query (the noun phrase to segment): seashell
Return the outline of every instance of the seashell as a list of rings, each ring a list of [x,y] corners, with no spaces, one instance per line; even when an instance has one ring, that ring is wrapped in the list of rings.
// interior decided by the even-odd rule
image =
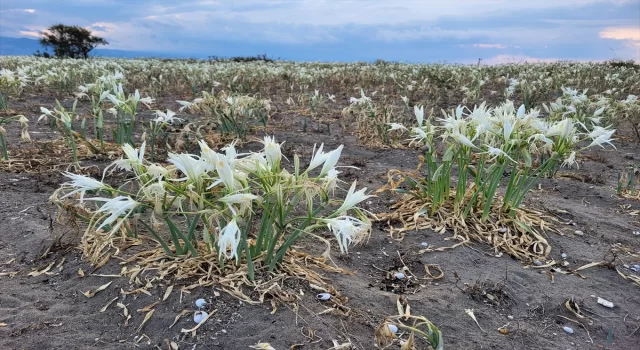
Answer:
[[[326,301],[331,299],[331,294],[327,293],[321,293],[316,295],[318,300]]]
[[[562,328],[564,329],[563,330],[568,334],[573,334],[574,332],[574,331],[571,327],[566,326]]]
[[[601,305],[609,308],[613,308],[614,306],[615,305],[611,302],[604,299],[600,297],[597,298],[597,303]]]
[[[507,228],[502,227],[498,229],[498,232],[501,233],[505,233],[507,232]]]
[[[199,324],[205,320],[208,316],[208,313],[203,311],[196,311],[193,318],[195,323]]]
[[[542,266],[543,264],[544,263],[538,260],[536,260],[532,263],[536,266]]]
[[[566,253],[562,253],[561,255],[562,259],[567,259],[568,255]]]
[[[197,308],[202,308],[206,306],[208,304],[205,299],[200,298],[195,301],[195,304]]]
[[[393,334],[397,334],[398,330],[398,327],[396,325],[392,324],[387,324],[388,328]]]
[[[429,246],[429,243],[425,242],[423,242],[422,241],[421,246],[425,247]]]
[[[397,273],[396,273],[392,276],[396,279],[400,279],[398,280],[404,279],[406,278],[405,274],[399,272]]]

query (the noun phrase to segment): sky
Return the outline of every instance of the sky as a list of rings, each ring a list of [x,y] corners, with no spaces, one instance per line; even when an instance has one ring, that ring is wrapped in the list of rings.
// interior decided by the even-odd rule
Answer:
[[[372,61],[378,59],[412,62],[439,62],[474,63],[481,59],[483,63],[491,64],[528,61],[633,59],[640,62],[640,0],[448,0],[442,1],[420,0],[133,0],[1,0],[0,5],[0,36],[36,39],[43,29],[57,23],[86,27],[109,42],[108,49],[164,53],[184,57],[204,58],[215,55],[223,57],[260,54],[264,53],[273,58],[312,61]]]

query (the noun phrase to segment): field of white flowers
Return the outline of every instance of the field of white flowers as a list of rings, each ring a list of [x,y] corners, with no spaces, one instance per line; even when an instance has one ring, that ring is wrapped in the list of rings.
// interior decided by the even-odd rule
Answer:
[[[0,276],[0,343],[5,348],[71,348],[250,349],[509,349],[632,349],[640,337],[640,65],[629,62],[484,65],[405,64],[379,61],[375,63],[218,62],[178,60],[58,59],[0,56]]]

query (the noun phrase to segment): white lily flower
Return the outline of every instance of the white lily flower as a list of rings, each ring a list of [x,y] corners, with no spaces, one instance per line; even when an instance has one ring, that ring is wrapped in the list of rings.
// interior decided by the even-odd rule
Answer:
[[[225,227],[221,229],[218,240],[217,245],[219,250],[218,253],[224,255],[228,259],[236,258],[236,262],[239,258],[237,253],[237,249],[240,242],[241,236],[241,232],[238,226],[235,217]]]
[[[98,180],[82,175],[75,174],[68,172],[64,172],[63,175],[72,180],[63,184],[63,185],[75,188],[74,190],[68,193],[60,198],[65,198],[80,192],[80,202],[82,203],[86,191],[90,191],[104,189],[109,189],[110,187]]]
[[[168,109],[166,113],[161,111],[156,111],[157,119],[156,117],[153,121],[157,123],[162,123],[171,124],[175,121],[182,121],[182,119],[180,118],[174,118],[174,117],[176,113]]]
[[[186,177],[178,180],[178,181],[182,181],[187,180],[195,182],[199,181],[206,172],[212,169],[211,165],[203,159],[190,154],[180,154],[168,153],[169,162],[175,165]]]
[[[308,172],[323,164],[326,161],[328,153],[323,153],[323,148],[324,144],[322,143],[319,147],[317,151],[316,151],[315,147],[317,146],[314,144],[314,149],[312,152],[312,158],[306,172]]]
[[[90,198],[86,200],[102,201],[106,202],[96,211],[99,213],[107,213],[111,215],[104,220],[100,226],[95,230],[99,230],[103,227],[112,223],[122,215],[124,215],[123,220],[127,218],[131,213],[140,203],[137,202],[130,197],[120,196],[113,198]],[[111,229],[116,230],[122,222],[120,222]]]
[[[607,143],[615,148],[615,146],[610,142],[614,141],[611,138],[616,129],[608,130],[601,127],[596,127],[593,132],[589,136],[594,140],[586,147],[589,148],[595,146],[599,146],[604,148],[603,144]]]
[[[357,242],[370,230],[370,223],[362,221],[353,217],[347,216],[340,216],[340,217],[323,220],[329,229],[335,236],[342,253],[348,253],[348,247],[353,241]]]
[[[342,151],[344,146],[340,145],[339,147],[334,150],[327,153],[325,161],[321,171],[320,176],[322,176],[326,174],[330,169],[334,168],[339,160]]]
[[[361,189],[356,192],[355,190],[357,182],[358,181],[354,181],[347,194],[345,199],[343,203],[340,207],[336,212],[339,213],[343,213],[354,208],[358,204],[363,201],[374,196],[372,195],[366,195],[364,194],[367,189],[366,187]]]
[[[238,193],[240,194],[235,194],[224,196],[218,200],[222,202],[227,204],[234,215],[238,214],[234,208],[233,208],[232,204],[240,204],[240,213],[247,209],[251,207],[252,201],[257,199],[257,196],[249,193]]]
[[[486,153],[493,157],[492,160],[500,156],[503,156],[514,162],[516,161],[514,160],[510,157],[502,150],[498,148],[490,147],[492,146],[487,146],[488,149]]]
[[[274,169],[279,166],[282,157],[281,150],[281,145],[276,142],[274,137],[269,136],[265,136],[263,141],[264,147],[264,152],[268,163],[271,168]]]

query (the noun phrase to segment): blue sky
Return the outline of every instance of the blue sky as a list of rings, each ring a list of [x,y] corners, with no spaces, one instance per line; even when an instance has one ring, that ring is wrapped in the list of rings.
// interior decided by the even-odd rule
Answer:
[[[446,1],[382,0],[154,0],[1,0],[0,5],[0,36],[36,38],[39,32],[48,26],[59,22],[87,27],[110,42],[109,49],[157,52],[204,58],[210,55],[228,56],[264,53],[285,59],[335,61],[369,60],[382,59],[415,62],[449,62],[472,63],[481,58],[488,63],[555,60],[560,59],[580,60],[633,59],[640,61],[640,0],[540,0],[526,1],[504,0],[450,0]]]

